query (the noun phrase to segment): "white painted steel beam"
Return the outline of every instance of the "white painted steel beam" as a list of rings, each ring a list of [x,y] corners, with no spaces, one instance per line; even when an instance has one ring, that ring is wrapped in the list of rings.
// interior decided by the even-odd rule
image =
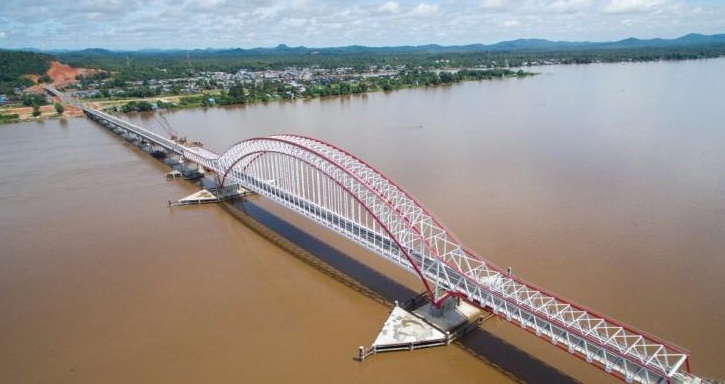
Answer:
[[[510,276],[469,250],[408,193],[361,160],[330,145],[311,138],[288,135],[242,141],[218,157],[200,153],[193,148],[185,152],[185,156],[341,234],[390,260],[409,271],[416,272],[425,282],[434,300],[440,301],[450,294],[458,295],[483,307],[489,308],[503,317],[583,358],[624,379],[645,382],[666,381],[676,374],[688,356],[678,349],[650,336],[539,289],[515,277]],[[270,161],[276,166],[278,156],[298,159],[295,169],[306,166],[312,168],[318,182],[313,185],[313,193],[305,193],[289,185],[271,185],[262,183],[255,175],[260,164]],[[340,194],[353,196],[372,217],[374,224],[360,223],[357,217],[348,217],[318,191],[336,187]],[[290,168],[286,166],[276,170],[279,175],[289,175]]]
[[[438,304],[451,295],[458,296],[482,308],[490,309],[494,313],[575,355],[628,382],[656,383],[673,381],[700,382],[697,378],[682,370],[688,355],[677,347],[541,289],[515,276],[511,276],[466,247],[419,202],[411,195],[365,162],[336,147],[312,138],[293,135],[282,135],[246,140],[238,143],[221,155],[201,147],[186,147],[110,115],[83,106],[84,112],[98,121],[106,121],[173,151],[219,175],[222,180],[233,182],[268,198],[344,236],[420,277],[432,300]]]

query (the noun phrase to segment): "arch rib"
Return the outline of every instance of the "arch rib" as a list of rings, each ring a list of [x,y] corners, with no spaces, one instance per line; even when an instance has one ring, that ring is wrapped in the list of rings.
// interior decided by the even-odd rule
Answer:
[[[427,280],[422,272],[411,256],[409,250],[400,241],[383,219],[366,204],[358,195],[329,172],[323,169],[321,172],[331,181],[347,192],[351,196],[368,212],[372,215],[404,254],[410,265],[421,280],[425,288],[431,299],[433,300],[432,291]],[[255,149],[240,156],[227,165],[221,180],[225,180],[237,164],[247,160],[243,169],[247,168],[255,161],[261,159],[264,154],[269,153],[277,153],[285,155],[289,154],[276,149]],[[275,138],[273,139],[267,139],[290,145],[304,150],[305,148],[296,143]],[[339,171],[343,172],[354,178],[356,176],[347,170],[338,167]],[[305,159],[297,158],[311,166],[315,166],[313,163]],[[320,158],[326,160],[321,154],[311,151],[309,152],[316,155]],[[394,209],[386,200],[385,204]]]
[[[515,276],[510,276],[468,248],[444,226],[414,197],[364,161],[330,144],[308,137],[292,135],[281,135],[240,141],[222,155],[196,148],[184,148],[184,156],[222,175],[224,180],[231,178],[243,184],[250,184],[270,198],[293,200],[288,193],[268,180],[256,180],[246,171],[266,154],[274,152],[304,160],[308,166],[315,168],[356,200],[378,223],[386,233],[387,240],[378,240],[376,233],[367,228],[355,228],[366,233],[366,239],[358,242],[381,242],[381,246],[362,244],[388,258],[396,252],[404,254],[410,266],[420,278],[436,304],[451,295],[463,298],[483,308],[487,308],[539,336],[549,338],[554,345],[565,344],[568,351],[627,381],[649,382],[668,381],[675,375],[687,375],[679,371],[688,358],[682,349],[539,288]],[[359,224],[326,212],[324,217],[312,217],[324,225],[338,226],[337,230]],[[287,206],[300,211],[305,202],[296,197],[295,203],[282,201]],[[273,171],[281,175],[287,170],[280,166]],[[428,284],[430,280],[435,285],[432,290]],[[308,218],[315,215],[307,211]]]

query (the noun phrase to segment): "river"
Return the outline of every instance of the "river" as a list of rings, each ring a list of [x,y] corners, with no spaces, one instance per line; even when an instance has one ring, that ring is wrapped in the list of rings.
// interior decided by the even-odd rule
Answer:
[[[701,376],[725,379],[725,167],[725,107],[725,59],[695,61],[536,67],[541,74],[531,78],[462,83],[451,86],[334,98],[169,112],[165,117],[178,132],[221,152],[241,139],[278,133],[300,133],[331,142],[366,160],[417,197],[465,243],[491,261],[540,286],[691,350],[692,371]],[[513,382],[508,375],[457,347],[376,356],[361,364],[353,360],[358,346],[371,343],[389,309],[278,249],[217,207],[169,210],[165,202],[196,191],[189,183],[165,180],[163,166],[88,120],[76,119],[0,125],[0,382],[413,382]],[[611,382],[611,377],[497,318],[484,324],[485,339],[506,345],[490,352],[516,375],[530,379],[531,363],[519,364],[513,352],[528,354],[582,382]],[[344,253],[375,268],[418,293],[423,289],[414,277],[294,215],[257,198],[258,205]],[[161,131],[153,114],[129,116],[132,121]]]

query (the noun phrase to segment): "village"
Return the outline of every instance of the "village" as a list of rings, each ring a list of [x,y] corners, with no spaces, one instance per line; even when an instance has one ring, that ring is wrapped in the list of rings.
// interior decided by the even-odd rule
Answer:
[[[449,84],[469,80],[488,80],[528,76],[534,74],[520,69],[512,69],[507,61],[490,63],[474,68],[460,68],[451,60],[441,59],[425,65],[400,64],[345,66],[327,68],[315,65],[305,67],[291,66],[281,69],[253,70],[249,68],[240,68],[230,72],[197,70],[190,68],[176,77],[166,68],[155,68],[156,75],[146,75],[141,79],[125,79],[116,72],[97,69],[77,68],[54,61],[47,74],[32,77],[35,86],[15,88],[13,93],[0,95],[0,115],[5,122],[79,115],[78,109],[54,99],[44,92],[44,84],[51,85],[79,103],[90,103],[94,106],[113,113],[141,112],[162,109],[205,107],[348,95],[379,91],[392,91],[396,89]],[[518,63],[523,67],[559,64],[557,59],[542,59]]]
[[[138,81],[129,81],[119,84],[111,78],[95,79],[91,76],[87,81],[81,76],[78,82],[63,89],[79,99],[100,99],[157,96],[173,96],[220,92],[240,85],[249,88],[262,88],[266,85],[274,84],[276,91],[269,95],[270,98],[281,97],[292,98],[305,95],[307,90],[316,86],[322,87],[334,83],[343,83],[352,84],[365,79],[378,77],[393,78],[406,69],[405,64],[396,67],[386,66],[381,68],[371,66],[361,73],[350,67],[344,67],[329,69],[316,67],[304,68],[291,67],[281,70],[252,71],[242,68],[235,72],[207,71],[194,72],[187,77],[164,79],[150,79]],[[284,86],[284,90],[278,86]]]

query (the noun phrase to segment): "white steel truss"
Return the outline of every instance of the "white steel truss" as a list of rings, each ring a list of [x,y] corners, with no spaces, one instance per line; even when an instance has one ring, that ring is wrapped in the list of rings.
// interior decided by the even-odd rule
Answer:
[[[185,157],[217,173],[224,180],[230,179],[299,213],[335,231],[419,276],[433,301],[437,304],[452,294],[489,310],[579,357],[628,382],[654,383],[676,381],[691,381],[684,367],[688,357],[681,349],[532,285],[515,276],[511,276],[467,248],[419,202],[407,192],[362,160],[336,147],[312,138],[293,135],[280,135],[242,141],[221,155],[199,148],[184,148]]]
[[[367,248],[405,269],[418,275],[433,302],[439,304],[448,296],[455,296],[488,310],[627,382],[656,383],[700,383],[705,382],[688,372],[686,353],[680,348],[539,288],[515,276],[511,276],[466,247],[419,202],[411,195],[365,162],[334,146],[312,138],[293,135],[280,135],[246,140],[238,143],[221,155],[200,147],[186,147],[135,125],[83,105],[83,110],[89,117],[113,130],[122,129],[179,154],[217,174],[223,180],[231,180],[301,214]]]

